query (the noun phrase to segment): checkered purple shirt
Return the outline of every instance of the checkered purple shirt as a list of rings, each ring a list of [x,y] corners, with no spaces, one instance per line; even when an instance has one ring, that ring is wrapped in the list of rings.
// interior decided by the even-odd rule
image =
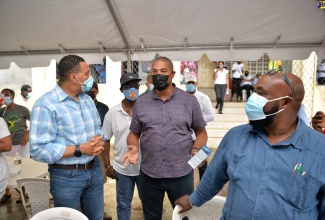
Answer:
[[[171,96],[164,102],[156,96],[155,91],[149,92],[141,97],[137,102],[134,109],[130,130],[135,133],[141,134],[140,140],[141,158],[141,170],[148,175],[154,178],[173,178],[187,175],[192,169],[187,162],[191,157],[190,153],[193,143],[191,136],[192,132],[191,129],[195,130],[206,127],[199,104],[196,97],[181,90],[176,87]]]

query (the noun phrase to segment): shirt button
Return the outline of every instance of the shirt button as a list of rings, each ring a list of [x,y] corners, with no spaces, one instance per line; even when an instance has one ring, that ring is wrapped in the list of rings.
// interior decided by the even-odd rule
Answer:
[[[165,159],[163,159],[163,162],[165,162]]]
[[[263,195],[265,193],[263,192],[259,192],[260,195]]]
[[[164,151],[166,148],[163,148]]]
[[[165,124],[162,125],[165,126]]]
[[[267,169],[266,168],[266,172],[269,172],[271,170]]]

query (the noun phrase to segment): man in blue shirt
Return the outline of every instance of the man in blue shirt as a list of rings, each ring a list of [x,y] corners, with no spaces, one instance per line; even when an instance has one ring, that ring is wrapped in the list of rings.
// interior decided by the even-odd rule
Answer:
[[[54,207],[67,207],[78,209],[80,203],[83,213],[90,219],[103,219],[104,215],[103,182],[103,177],[99,160],[97,156],[104,150],[104,143],[102,139],[103,134],[99,115],[93,100],[85,93],[92,88],[93,82],[88,65],[83,58],[75,55],[69,55],[62,58],[59,63],[59,67],[60,80],[56,87],[41,97],[34,105],[32,112],[30,124],[30,153],[33,159],[39,161],[44,162],[49,164],[50,179],[50,191],[53,197]]]
[[[181,212],[185,212],[193,206],[199,207],[218,193],[225,183],[229,181],[228,194],[222,213],[222,219],[325,219],[325,136],[308,127],[297,116],[304,94],[303,82],[296,76],[290,73],[285,74],[279,71],[275,71],[260,78],[255,87],[255,93],[251,96],[246,105],[246,112],[251,124],[239,126],[230,130],[223,139],[196,191],[189,196],[183,196],[174,203],[183,206]]]

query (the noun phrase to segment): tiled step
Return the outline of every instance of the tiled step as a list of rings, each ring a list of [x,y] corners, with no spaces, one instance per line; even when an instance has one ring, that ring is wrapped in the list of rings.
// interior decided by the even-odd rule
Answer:
[[[215,114],[215,116],[214,121],[217,122],[223,122],[221,121],[228,122],[248,122],[248,119],[246,114]]]
[[[219,129],[221,130],[211,129],[207,129],[207,133],[209,138],[211,137],[212,138],[220,138],[224,137],[224,135],[229,131],[227,130],[223,130]]]
[[[227,122],[221,121],[217,122],[213,121],[215,122],[209,122],[206,127],[207,131],[208,129],[223,130],[228,130],[236,126],[241,125],[246,123],[248,122]]]
[[[213,138],[209,137],[207,142],[207,146],[212,149],[217,149],[222,139],[223,138]]]

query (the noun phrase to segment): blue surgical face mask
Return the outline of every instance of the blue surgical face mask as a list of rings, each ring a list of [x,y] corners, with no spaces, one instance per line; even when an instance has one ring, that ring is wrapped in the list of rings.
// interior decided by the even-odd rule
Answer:
[[[80,82],[77,76],[76,75],[78,83],[80,83],[82,86],[82,90],[83,92],[87,92],[92,88],[93,84],[93,79],[91,75],[90,75],[88,79],[82,83]]]
[[[26,98],[29,99],[32,97],[32,92],[28,93],[27,92]]]
[[[11,97],[9,96],[5,96],[4,99],[4,101],[7,106],[11,104],[12,102]]]
[[[284,110],[285,109],[280,109],[280,110],[274,113],[266,115],[265,114],[263,110],[264,106],[269,102],[277,101],[278,100],[289,97],[290,96],[285,96],[281,97],[271,100],[266,99],[265,97],[261,96],[256,93],[253,93],[248,100],[246,104],[246,113],[247,115],[249,120],[252,121],[264,119],[268,116],[274,115]]]
[[[187,92],[194,92],[196,90],[196,86],[193,84],[189,84],[191,83],[185,85],[185,87]]]
[[[149,90],[152,91],[154,89],[154,85],[152,84],[153,83],[149,84]]]
[[[138,99],[139,91],[140,90],[133,88],[131,88],[127,90],[123,90],[123,93],[126,99],[131,100],[129,101],[134,101]]]

